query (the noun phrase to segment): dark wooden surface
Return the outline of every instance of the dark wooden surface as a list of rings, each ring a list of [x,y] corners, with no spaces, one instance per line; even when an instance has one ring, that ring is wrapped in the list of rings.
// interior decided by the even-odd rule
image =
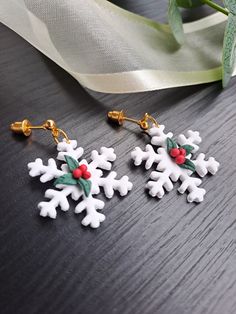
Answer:
[[[236,148],[236,114],[235,93],[236,79],[232,79],[230,86],[222,92],[220,83],[130,95],[107,95],[86,91],[69,75],[37,51],[17,35],[0,24],[0,123],[1,155],[0,262],[0,314],[65,314],[69,313],[104,314],[116,313],[121,314],[198,314],[202,313],[225,314],[236,313],[236,182],[236,168],[235,164]],[[26,117],[37,123],[51,117],[85,148],[85,154],[88,158],[90,151],[104,145],[115,147],[118,158],[113,167],[121,175],[128,174],[135,187],[126,198],[115,197],[107,201],[103,211],[106,215],[106,220],[98,230],[85,229],[80,224],[83,215],[74,215],[72,201],[70,211],[66,213],[59,212],[56,221],[38,217],[37,203],[43,199],[44,192],[50,184],[42,184],[28,176],[27,163],[39,156],[45,160],[56,155],[55,146],[49,134],[36,131],[31,138],[27,139],[12,135],[9,130],[9,123]],[[170,130],[177,134],[190,128],[201,132],[203,139],[201,150],[217,158],[222,165],[217,176],[205,178],[203,185],[208,192],[202,204],[187,204],[185,196],[178,195],[176,188],[159,201],[148,196],[144,188],[149,174],[142,167],[136,168],[130,164],[130,151],[136,146],[144,147],[149,139],[134,125],[127,125],[123,128],[112,127],[106,120],[106,112],[114,108],[122,108],[137,118],[146,111],[153,115]],[[124,7],[152,18],[164,20],[165,9],[159,1],[113,1]],[[207,13],[202,8],[200,14]]]

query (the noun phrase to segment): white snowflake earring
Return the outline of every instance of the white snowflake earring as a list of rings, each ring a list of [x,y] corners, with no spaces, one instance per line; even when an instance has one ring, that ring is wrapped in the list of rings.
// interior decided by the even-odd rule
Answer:
[[[116,189],[124,197],[132,188],[132,184],[129,180],[128,176],[124,176],[118,180],[116,179],[117,173],[112,171],[104,178],[102,170],[111,171],[112,163],[116,158],[113,148],[102,147],[99,154],[95,149],[91,154],[91,163],[81,158],[84,151],[82,147],[77,147],[77,140],[70,140],[64,131],[58,128],[53,120],[48,120],[42,125],[33,127],[27,119],[22,122],[16,122],[11,125],[12,132],[21,133],[27,136],[31,135],[32,129],[39,129],[50,130],[57,145],[58,154],[56,158],[62,162],[60,170],[56,164],[55,159],[50,158],[45,166],[41,159],[37,157],[36,161],[28,163],[29,175],[33,177],[39,176],[42,183],[54,180],[54,185],[55,189],[47,189],[44,196],[50,200],[38,203],[38,207],[40,211],[40,215],[44,217],[56,218],[57,214],[56,208],[59,207],[63,211],[69,211],[69,204],[67,199],[69,196],[78,203],[75,209],[75,213],[87,212],[81,223],[85,226],[90,226],[97,229],[105,219],[105,215],[97,211],[103,209],[106,204],[93,196],[100,193],[100,188],[103,188],[106,198],[112,198]],[[63,141],[59,141],[59,137],[63,137]]]
[[[112,111],[108,113],[108,118],[118,122],[121,126],[125,120],[133,122],[137,124],[150,135],[152,145],[148,144],[144,151],[137,146],[131,153],[131,157],[134,161],[134,165],[139,166],[144,160],[147,171],[156,163],[156,171],[152,171],[150,175],[150,179],[147,183],[146,187],[152,197],[162,198],[167,191],[171,191],[173,188],[173,182],[181,181],[181,184],[178,190],[181,194],[188,191],[187,202],[201,202],[203,201],[206,190],[199,187],[203,180],[191,174],[196,174],[201,178],[205,176],[209,173],[213,175],[219,170],[219,163],[211,156],[207,161],[205,158],[205,154],[201,153],[193,160],[193,155],[198,151],[201,140],[199,133],[200,132],[188,130],[186,134],[187,136],[180,134],[177,139],[173,139],[173,133],[164,133],[165,125],[159,125],[153,117],[146,113],[142,119],[138,120],[127,118],[122,111]],[[152,127],[150,129],[148,123],[149,119],[152,123]],[[153,146],[157,146],[157,150],[154,150]]]

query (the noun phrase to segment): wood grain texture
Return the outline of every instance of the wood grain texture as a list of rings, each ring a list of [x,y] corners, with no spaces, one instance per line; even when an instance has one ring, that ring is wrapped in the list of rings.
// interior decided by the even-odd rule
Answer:
[[[81,314],[186,314],[236,314],[236,210],[236,168],[235,164],[236,148],[236,133],[235,77],[227,89],[222,92],[220,83],[129,95],[106,95],[84,90],[73,78],[37,51],[17,35],[0,24],[0,88],[1,190],[0,229],[0,314]],[[107,218],[99,230],[84,229],[80,224],[83,215],[75,215],[72,208],[68,213],[58,212],[58,218],[54,221],[38,217],[37,203],[43,199],[44,192],[51,183],[43,185],[37,179],[29,179],[26,164],[38,157],[45,159],[56,156],[55,146],[49,134],[37,132],[29,139],[13,136],[8,129],[10,122],[27,117],[36,123],[52,118],[85,148],[85,154],[88,158],[91,151],[104,145],[115,147],[118,158],[113,167],[121,175],[128,174],[135,187],[126,198],[115,197],[107,201],[103,211]],[[144,147],[149,140],[135,125],[127,124],[122,128],[113,127],[105,120],[106,112],[114,108],[127,110],[131,116],[139,117],[144,112],[151,113],[170,130],[177,134],[190,128],[201,132],[203,139],[201,150],[217,158],[222,165],[216,176],[204,178],[203,186],[208,192],[202,204],[187,204],[185,196],[178,195],[177,187],[160,201],[150,197],[144,190],[149,173],[141,167],[135,168],[130,161],[129,153],[136,146]],[[124,7],[153,18],[164,20],[164,12],[161,1],[113,1]]]

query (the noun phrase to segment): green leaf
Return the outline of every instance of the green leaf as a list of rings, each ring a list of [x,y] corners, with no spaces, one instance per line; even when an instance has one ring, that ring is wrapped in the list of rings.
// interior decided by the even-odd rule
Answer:
[[[167,140],[167,148],[168,152],[173,148],[177,148],[178,147],[175,141],[172,139],[168,137],[167,136],[166,142]]]
[[[168,13],[168,19],[170,27],[172,31],[174,37],[178,44],[181,45],[184,43],[184,35],[182,22],[182,18],[177,4],[177,0],[169,0]]]
[[[177,5],[184,8],[193,8],[203,5],[202,1],[200,0],[177,0]]]
[[[224,38],[223,46],[222,65],[222,83],[223,87],[226,87],[229,81],[234,70],[236,54],[235,52],[236,40],[236,17],[233,13],[229,13],[225,31]]]
[[[54,181],[54,186],[59,185],[57,184],[70,185],[75,185],[77,184],[77,180],[73,178],[72,174],[70,173],[66,173],[68,174],[65,174],[61,176]]]
[[[89,195],[91,190],[91,186],[92,184],[90,180],[86,180],[82,178],[78,179],[77,181],[81,187],[84,192],[87,198]]]
[[[72,172],[74,170],[79,167],[79,163],[73,158],[71,156],[65,155],[65,159],[70,171]]]
[[[185,163],[180,165],[178,165],[182,168],[183,168],[193,171],[191,172],[195,172],[195,166],[193,162],[188,159],[186,159]]]
[[[183,148],[186,150],[186,155],[189,155],[194,148],[193,146],[189,145],[184,145],[180,147]]]
[[[235,14],[236,14],[236,1],[234,0],[224,0],[224,4],[226,8],[227,8],[230,13]]]

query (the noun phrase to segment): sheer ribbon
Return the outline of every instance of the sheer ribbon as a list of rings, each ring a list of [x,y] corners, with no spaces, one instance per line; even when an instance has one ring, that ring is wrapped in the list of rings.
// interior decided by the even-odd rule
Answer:
[[[0,21],[13,30],[68,72],[85,87],[99,92],[116,93],[139,92],[211,82],[221,79],[221,58],[223,39],[226,18],[222,13],[217,13],[197,21],[184,24],[185,43],[182,47],[178,47],[173,38],[168,25],[158,23],[122,9],[105,0],[0,0]]]

